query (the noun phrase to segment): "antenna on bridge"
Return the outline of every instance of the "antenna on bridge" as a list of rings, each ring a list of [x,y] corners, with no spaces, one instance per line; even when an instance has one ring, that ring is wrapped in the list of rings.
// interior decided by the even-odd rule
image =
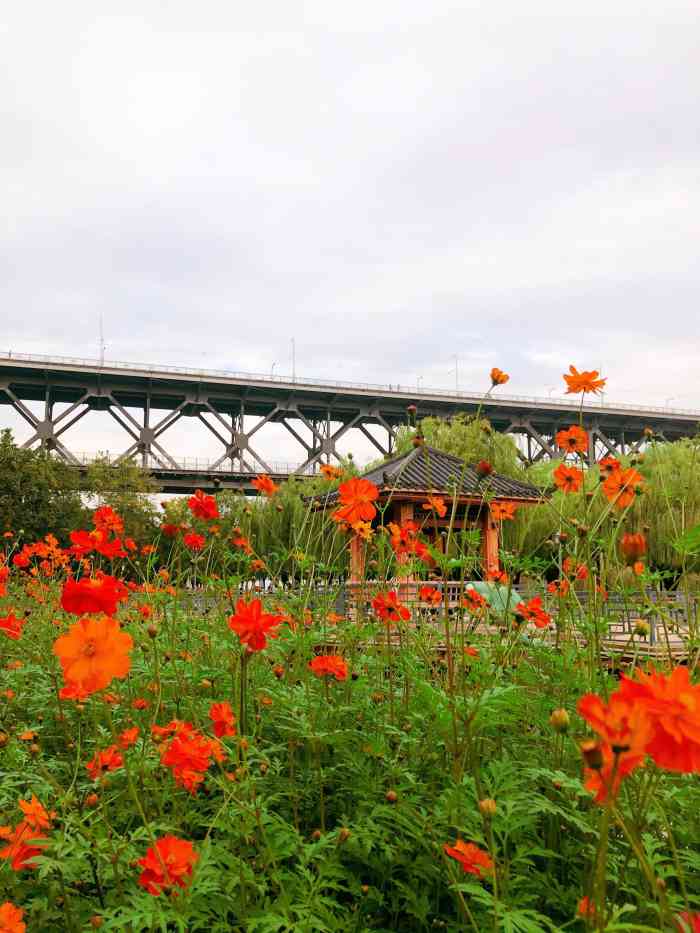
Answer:
[[[103,320],[103,316],[100,312],[99,319],[99,337],[100,351],[99,356],[100,362],[100,366],[104,366],[105,358],[105,344],[104,339]]]

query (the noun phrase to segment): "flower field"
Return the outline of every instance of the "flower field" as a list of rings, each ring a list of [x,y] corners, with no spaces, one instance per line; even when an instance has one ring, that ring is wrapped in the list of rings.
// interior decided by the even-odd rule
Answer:
[[[500,531],[500,569],[485,575],[478,531],[452,529],[450,498],[427,495],[414,522],[386,522],[376,487],[347,468],[325,465],[312,497],[296,495],[293,520],[284,524],[287,492],[260,476],[254,501],[203,493],[166,504],[156,533],[143,541],[129,535],[129,514],[102,503],[62,541],[49,532],[35,541],[5,528],[0,567],[0,931],[313,931],[664,931],[700,931],[700,690],[696,595],[681,572],[670,582],[650,561],[650,534],[637,515],[653,485],[642,458],[586,463],[586,429],[574,424],[556,437],[563,456],[530,519],[508,504],[488,503],[493,459],[487,448],[477,467],[491,521]],[[514,531],[519,520],[537,525],[539,509],[555,517],[555,532],[538,555],[523,550]],[[676,527],[673,538],[682,563],[694,559],[700,536],[694,528]],[[606,380],[571,367],[565,382],[572,393],[598,392]],[[363,579],[346,585],[349,550],[362,554]],[[490,392],[508,381],[507,373],[492,371]],[[332,490],[339,498],[331,510],[319,506]],[[448,523],[442,536],[427,534],[439,519]]]

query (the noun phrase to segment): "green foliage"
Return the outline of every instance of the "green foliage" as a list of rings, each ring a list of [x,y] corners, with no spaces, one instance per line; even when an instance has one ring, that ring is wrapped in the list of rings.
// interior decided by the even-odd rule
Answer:
[[[0,435],[0,531],[11,531],[25,540],[33,541],[51,532],[65,543],[69,530],[80,526],[84,512],[79,491],[77,474],[63,462],[42,450],[32,450],[20,448],[14,443],[11,431],[5,429]]]
[[[424,418],[419,423],[419,429],[427,444],[445,452],[461,458],[471,465],[475,464],[481,460],[486,460],[492,465],[495,471],[511,477],[523,478],[523,468],[519,458],[516,445],[511,436],[494,431],[486,418],[470,416],[460,412],[449,420],[433,417]],[[416,432],[411,427],[401,427],[398,432],[396,447],[397,453],[402,453],[410,448],[412,438]]]
[[[125,519],[125,535],[140,540],[153,535],[156,527],[157,511],[151,498],[158,488],[146,472],[134,461],[128,460],[115,464],[106,457],[97,459],[88,465],[82,489],[88,494],[91,506],[109,505]]]

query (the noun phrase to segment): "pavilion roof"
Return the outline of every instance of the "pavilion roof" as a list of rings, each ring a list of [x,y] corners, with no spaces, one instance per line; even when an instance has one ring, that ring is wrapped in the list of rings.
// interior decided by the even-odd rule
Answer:
[[[452,497],[457,483],[457,497],[481,499],[488,495],[488,499],[502,499],[534,502],[542,500],[542,491],[532,485],[494,472],[482,478],[472,466],[467,465],[463,459],[423,444],[366,471],[360,475],[375,484],[381,492],[392,493],[394,499],[403,491],[409,496],[428,493]],[[338,491],[317,498],[330,505],[338,499]]]

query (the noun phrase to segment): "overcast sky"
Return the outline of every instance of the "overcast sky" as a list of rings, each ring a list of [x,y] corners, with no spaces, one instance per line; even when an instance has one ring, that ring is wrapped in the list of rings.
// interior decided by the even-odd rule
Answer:
[[[102,314],[108,358],[279,373],[291,371],[291,337],[295,338],[298,375],[382,382],[454,386],[454,354],[458,354],[460,388],[482,388],[492,364],[511,372],[510,392],[549,395],[569,363],[605,372],[609,399],[700,408],[699,228],[700,208],[699,23],[697,2],[463,2],[398,0],[294,2],[86,2],[44,3],[7,4],[0,23],[0,158],[5,202],[0,225],[1,345],[17,351],[97,357]]]

